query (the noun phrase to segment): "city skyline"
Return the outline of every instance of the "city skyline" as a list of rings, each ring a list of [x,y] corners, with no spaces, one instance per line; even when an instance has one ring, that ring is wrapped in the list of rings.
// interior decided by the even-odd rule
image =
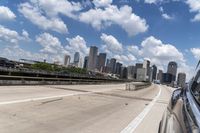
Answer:
[[[195,8],[195,5],[200,5],[199,0],[194,4],[195,1],[187,0],[182,1],[178,0],[174,1],[174,0],[165,1],[159,0],[134,0],[136,1],[124,0],[120,1],[114,0],[97,0],[91,1],[85,0],[81,1],[75,0],[59,0],[61,1],[51,0],[48,2],[41,0],[30,0],[26,1],[20,0],[14,1],[2,0],[0,3],[0,56],[17,60],[25,57],[28,59],[37,60],[41,61],[45,59],[50,62],[58,61],[62,62],[64,59],[64,55],[67,54],[73,57],[74,52],[78,51],[83,58],[86,56],[89,51],[89,47],[94,45],[99,47],[99,52],[103,53],[107,53],[107,57],[111,58],[112,57],[127,65],[131,65],[137,62],[141,62],[145,59],[150,59],[153,64],[156,64],[159,69],[166,70],[167,63],[173,60],[177,62],[179,67],[179,72],[183,71],[187,73],[187,81],[193,76],[194,70],[200,56],[199,41],[199,36],[200,32],[198,28],[200,25],[198,17],[200,8]],[[112,18],[107,14],[111,13]],[[55,10],[50,10],[52,6]],[[58,7],[62,5],[62,8]]]
[[[112,74],[116,79],[116,74],[118,78],[124,78],[130,80],[138,81],[142,81],[157,82],[165,84],[170,84],[168,85],[183,87],[186,81],[186,77],[187,77],[185,72],[178,72],[179,67],[175,61],[172,61],[168,62],[167,69],[163,74],[163,70],[157,69],[157,68],[156,64],[151,64],[150,60],[144,59],[145,60],[141,63],[137,62],[135,64],[129,65],[128,66],[123,64],[113,57],[109,58],[106,57],[107,53],[99,53],[98,51],[98,47],[94,46],[90,46],[90,52],[84,58],[84,64],[81,66],[74,65],[77,63],[80,63],[75,60],[73,62],[70,62],[69,67],[73,66],[87,69],[87,70],[95,72],[100,72],[106,74]],[[79,55],[79,52],[75,52],[74,56],[74,60],[76,57],[76,55]],[[69,54],[64,56],[70,58]],[[65,58],[64,61],[64,65],[66,61],[66,59]]]

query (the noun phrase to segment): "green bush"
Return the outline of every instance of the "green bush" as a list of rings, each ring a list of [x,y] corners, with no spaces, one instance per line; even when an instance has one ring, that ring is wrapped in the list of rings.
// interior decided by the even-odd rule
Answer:
[[[45,63],[36,63],[31,66],[32,68],[33,69],[40,70],[49,71],[53,71],[53,68],[51,64]]]
[[[51,72],[59,72],[64,74],[65,73],[81,74],[86,74],[87,72],[87,70],[82,68],[70,67],[68,68],[53,64],[46,63],[40,62],[42,63],[36,63],[31,66],[31,68],[37,70],[41,70]]]

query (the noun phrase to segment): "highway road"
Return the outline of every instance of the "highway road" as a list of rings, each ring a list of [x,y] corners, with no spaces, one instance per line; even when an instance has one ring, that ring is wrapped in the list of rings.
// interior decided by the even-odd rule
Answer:
[[[147,88],[135,91],[125,91],[125,84],[118,84],[110,85],[69,85],[35,86],[0,86],[0,133],[133,133],[157,133],[159,122],[168,103],[173,89],[172,88],[160,85],[153,85]]]

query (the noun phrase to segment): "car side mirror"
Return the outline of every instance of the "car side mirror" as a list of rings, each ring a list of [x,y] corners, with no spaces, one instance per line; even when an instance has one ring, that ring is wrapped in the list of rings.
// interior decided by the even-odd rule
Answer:
[[[172,109],[178,100],[182,95],[183,89],[182,88],[180,89],[181,88],[177,89],[174,91],[173,91],[171,99],[171,107]]]

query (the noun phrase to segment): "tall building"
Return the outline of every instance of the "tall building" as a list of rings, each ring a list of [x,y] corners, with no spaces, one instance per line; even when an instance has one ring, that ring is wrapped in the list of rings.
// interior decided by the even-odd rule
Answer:
[[[153,67],[150,67],[150,71],[149,80],[151,83],[153,80]]]
[[[156,80],[157,72],[157,67],[158,66],[154,65],[152,67],[152,80]]]
[[[184,87],[185,86],[186,78],[186,74],[184,73],[178,73],[177,85],[180,87]]]
[[[91,46],[90,49],[88,61],[88,68],[86,69],[93,71],[95,71],[96,67],[97,60],[98,48],[95,46]]]
[[[80,57],[78,65],[79,68],[83,68],[83,62],[82,57]]]
[[[106,66],[109,67],[110,61],[108,58],[106,61]]]
[[[96,69],[100,71],[99,68],[99,55],[97,55],[96,65]]]
[[[161,70],[160,69],[157,75],[157,80],[159,80],[162,84],[163,71]]]
[[[135,66],[128,66],[127,69],[128,73],[127,77],[129,78],[127,79],[134,79]]]
[[[162,76],[162,83],[166,84],[170,84],[169,85],[172,83],[173,75],[171,73],[163,73]]]
[[[105,73],[109,73],[109,69],[110,70],[108,66],[103,66],[102,68],[102,72]]]
[[[121,71],[120,77],[123,79],[127,79],[127,67],[123,67],[122,66]]]
[[[146,78],[148,82],[150,79],[150,61],[148,60],[144,60],[143,64],[143,68],[145,68],[146,73],[145,71],[146,74]]]
[[[168,73],[172,75],[172,82],[175,81],[176,81],[177,67],[178,67],[176,62],[172,61],[173,62],[169,62],[167,72]]]
[[[116,69],[115,74],[116,74],[120,75],[122,66],[122,64],[118,62],[116,64]]]
[[[135,67],[135,71],[134,78],[137,79],[137,69],[142,68],[143,68],[143,64],[141,63],[136,63]]]
[[[64,66],[68,66],[70,63],[70,61],[71,57],[69,55],[65,55],[64,58]]]
[[[110,60],[110,64],[109,65],[111,69],[111,73],[115,73],[116,63],[116,59],[115,58],[111,58]]]
[[[137,76],[136,80],[141,82],[142,81],[146,81],[146,68],[138,68],[137,70],[137,74],[136,78]]]
[[[105,66],[106,58],[106,53],[99,53],[97,64],[97,69],[100,71],[102,71],[103,66]]]
[[[148,60],[144,60],[143,64],[141,63],[137,63],[136,66],[136,77],[137,81],[150,81],[150,61]]]
[[[83,68],[87,69],[88,63],[88,58],[90,57],[86,56],[85,55]]]
[[[80,60],[80,56],[79,52],[75,52],[74,57],[74,64],[78,64]]]

